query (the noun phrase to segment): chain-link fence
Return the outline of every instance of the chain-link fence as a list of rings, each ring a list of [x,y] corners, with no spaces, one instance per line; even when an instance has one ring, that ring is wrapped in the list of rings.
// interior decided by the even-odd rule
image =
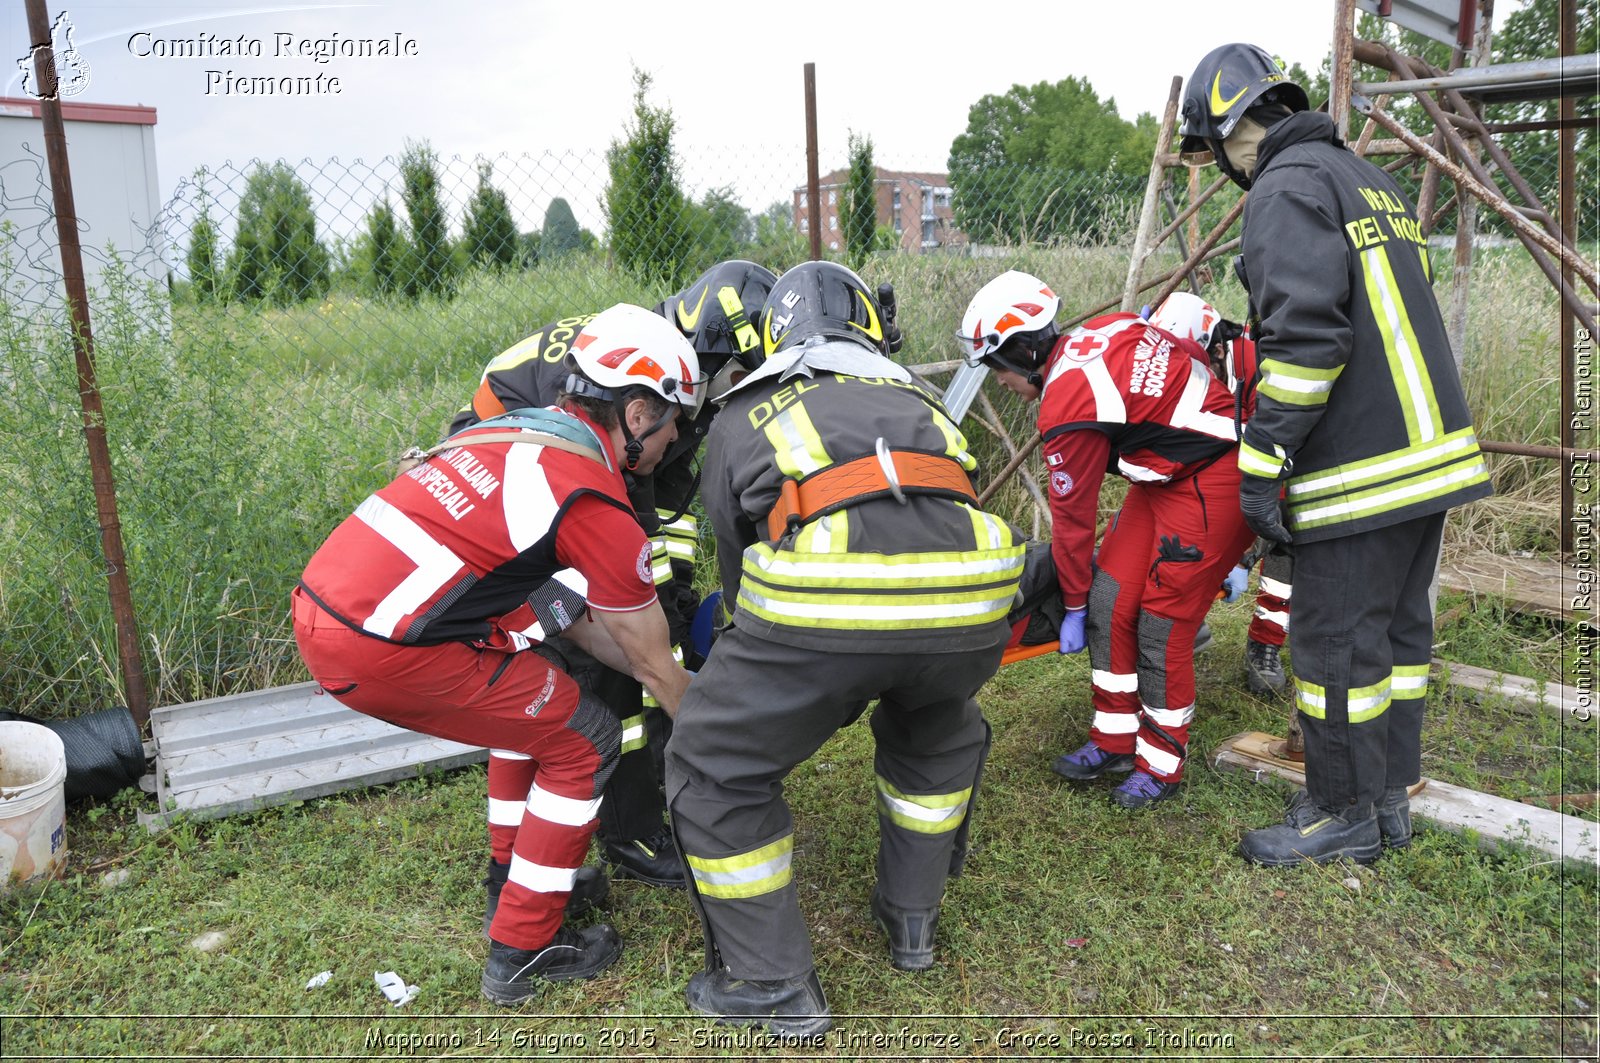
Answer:
[[[386,481],[406,446],[436,441],[491,357],[543,324],[626,300],[651,307],[718,259],[748,257],[778,271],[809,257],[809,205],[802,209],[803,155],[728,149],[696,156],[700,169],[725,175],[726,186],[689,189],[670,161],[579,153],[445,160],[416,145],[397,158],[363,162],[224,164],[182,180],[139,246],[93,250],[92,321],[132,589],[152,704],[169,704],[303,678],[288,630],[287,596],[311,551],[365,495]],[[0,467],[11,501],[0,513],[0,706],[47,716],[77,714],[117,699],[118,673],[100,542],[43,161],[0,165],[5,221],[0,230],[0,390]],[[964,191],[937,174],[878,166],[878,232],[869,248],[852,249],[841,234],[840,195],[821,205],[825,255],[857,261],[867,282],[895,284],[910,363],[939,363],[958,357],[954,334],[970,294],[1003,269],[1024,268],[1045,278],[1064,296],[1066,318],[1118,299],[1144,181],[999,169]],[[1507,336],[1509,316],[1555,322],[1537,282],[1507,261],[1508,282],[1476,289],[1487,307],[1472,342],[1488,356],[1523,354],[1525,336]],[[1031,412],[991,388],[965,422],[989,477],[1033,434]],[[1024,529],[1040,530],[1027,467],[993,502]],[[1520,389],[1520,406],[1553,408],[1554,353]],[[1230,269],[1216,268],[1206,295],[1232,316],[1245,309]],[[735,183],[779,189],[768,207],[744,206]],[[1171,242],[1147,263],[1147,278],[1176,266],[1180,250]],[[1176,174],[1164,210],[1182,211],[1191,191]],[[1553,442],[1555,426],[1521,425],[1515,438]],[[1225,195],[1199,215],[1205,227],[1227,210]]]

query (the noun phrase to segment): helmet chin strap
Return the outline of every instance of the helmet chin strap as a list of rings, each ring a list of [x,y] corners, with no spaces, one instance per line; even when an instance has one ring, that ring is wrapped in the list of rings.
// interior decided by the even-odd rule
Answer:
[[[635,471],[643,452],[643,441],[662,429],[678,415],[678,403],[669,403],[668,408],[651,426],[638,436],[634,436],[627,423],[627,411],[628,399],[618,398],[615,402],[619,425],[625,440],[624,452],[626,456],[624,466],[629,471]]]

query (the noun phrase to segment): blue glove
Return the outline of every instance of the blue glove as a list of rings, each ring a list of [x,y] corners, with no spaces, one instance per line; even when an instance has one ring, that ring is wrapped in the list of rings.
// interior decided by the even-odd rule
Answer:
[[[1243,566],[1234,566],[1225,578],[1222,585],[1226,593],[1223,598],[1223,602],[1230,603],[1235,601],[1246,591],[1248,584],[1248,572]]]
[[[1060,627],[1059,638],[1059,654],[1071,654],[1081,652],[1086,646],[1085,630],[1086,606],[1067,610]]]

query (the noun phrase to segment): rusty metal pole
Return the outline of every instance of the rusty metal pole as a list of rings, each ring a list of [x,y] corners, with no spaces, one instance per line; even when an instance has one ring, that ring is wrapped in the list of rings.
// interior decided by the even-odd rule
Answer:
[[[1353,41],[1355,30],[1355,0],[1337,0],[1330,63],[1330,96],[1327,109],[1335,123],[1338,136],[1342,140],[1348,141],[1351,88],[1353,77]]]
[[[123,684],[127,706],[142,732],[148,724],[149,706],[118,513],[111,459],[105,429],[105,417],[95,374],[93,336],[63,122],[57,90],[57,70],[51,42],[51,28],[44,0],[25,0],[31,42],[38,47],[34,57],[37,82],[43,92],[40,105],[69,319],[72,329],[83,424],[89,457]]]
[[[821,216],[819,199],[820,195],[815,74],[815,63],[805,63],[804,68],[804,83],[807,147],[808,222],[810,233],[811,260],[822,259],[820,222]]]
[[[1559,213],[1563,244],[1576,251],[1575,204],[1577,193],[1574,153],[1576,130],[1569,125],[1575,113],[1573,96],[1563,93],[1559,100],[1559,118],[1563,125],[1558,133],[1559,155]],[[1561,317],[1561,442],[1564,449],[1577,446],[1573,407],[1577,373],[1577,322],[1575,314],[1564,308]],[[1571,555],[1574,547],[1573,534],[1575,525],[1573,476],[1568,475],[1568,466],[1562,465],[1561,531],[1560,544],[1563,555]],[[1561,0],[1559,38],[1561,56],[1577,55],[1575,0]],[[1574,279],[1572,265],[1563,259],[1561,270],[1563,285],[1573,288]]]

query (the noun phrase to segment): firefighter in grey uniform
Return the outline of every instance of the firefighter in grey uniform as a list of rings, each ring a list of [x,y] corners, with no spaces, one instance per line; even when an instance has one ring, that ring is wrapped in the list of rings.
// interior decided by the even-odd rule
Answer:
[[[725,594],[737,607],[681,707],[667,752],[667,799],[707,944],[707,967],[691,977],[685,994],[692,1009],[731,1022],[761,1023],[782,1035],[818,1035],[831,1025],[792,876],[793,820],[781,793],[786,775],[879,698],[872,718],[880,844],[871,913],[886,930],[894,966],[916,970],[932,965],[934,931],[946,879],[962,865],[969,814],[990,734],[974,696],[1000,664],[1025,553],[1020,534],[977,507],[968,474],[976,465],[958,428],[903,367],[886,358],[882,308],[856,275],[838,263],[808,262],[785,272],[769,295],[760,323],[767,362],[732,391],[708,438],[701,496],[715,535]]]
[[[1447,510],[1493,493],[1433,292],[1426,243],[1413,211],[1393,178],[1343,146],[1328,115],[1309,111],[1307,96],[1260,47],[1230,43],[1203,58],[1185,89],[1183,151],[1210,150],[1223,172],[1250,193],[1244,215],[1243,270],[1251,305],[1261,378],[1240,451],[1240,506],[1260,537],[1295,544],[1295,612],[1290,634],[1296,702],[1305,742],[1306,789],[1292,800],[1284,822],[1245,834],[1240,852],[1254,864],[1287,865],[1346,857],[1366,863],[1410,839],[1408,787],[1420,780],[1421,735],[1433,635],[1430,593]]]

